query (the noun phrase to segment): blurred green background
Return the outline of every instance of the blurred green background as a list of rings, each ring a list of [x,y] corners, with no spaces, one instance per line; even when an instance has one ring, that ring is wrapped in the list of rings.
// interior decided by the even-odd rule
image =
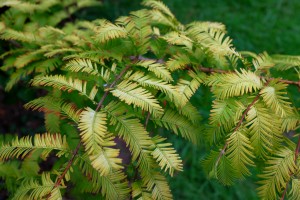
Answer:
[[[238,50],[249,50],[257,53],[266,51],[272,54],[282,53],[280,54],[300,55],[300,0],[294,0],[197,0],[192,1],[180,0],[164,0],[164,2],[181,22],[185,24],[194,21],[215,21],[224,23],[227,27],[228,33],[232,38],[234,44]],[[171,187],[174,195],[174,199],[207,199],[211,200],[228,199],[258,199],[255,190],[256,186],[254,178],[250,178],[245,181],[238,182],[235,186],[229,187],[225,187],[215,181],[206,178],[200,165],[200,161],[204,154],[204,148],[197,148],[192,145],[178,139],[174,136],[171,140],[175,145],[184,161],[184,172],[178,174],[170,180]],[[4,105],[18,105],[16,108],[21,114],[16,114],[15,118],[8,122],[12,127],[4,127],[4,123],[1,119],[7,118],[7,114],[0,115],[0,119],[3,123],[0,127],[1,132],[34,132],[42,123],[36,122],[42,119],[41,115],[23,115],[21,109],[21,105],[36,95],[26,90],[13,90],[9,93],[3,94],[4,75],[0,75],[0,108]],[[105,18],[113,20],[122,15],[126,15],[131,11],[142,8],[139,0],[103,0],[103,7],[98,7],[81,10],[81,12],[77,13],[77,18],[91,20],[98,18]],[[193,102],[199,103],[200,102],[202,106],[199,111],[204,114],[204,118],[208,116],[210,107],[209,102],[210,96],[205,95],[205,90],[200,90],[193,98]],[[17,119],[18,123],[10,122]],[[28,122],[36,123],[34,126]]]

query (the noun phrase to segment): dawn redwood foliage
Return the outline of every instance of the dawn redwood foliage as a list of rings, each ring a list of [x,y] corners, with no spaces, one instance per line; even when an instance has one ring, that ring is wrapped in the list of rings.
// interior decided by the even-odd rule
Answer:
[[[103,19],[91,21],[69,20],[70,16],[82,7],[98,5],[97,1],[88,0],[80,1],[70,0],[66,1],[48,0],[35,1],[5,0],[0,3],[6,10],[1,16],[0,37],[9,48],[1,57],[3,61],[1,69],[10,74],[10,79],[6,87],[8,91],[20,80],[25,81],[32,78],[29,82],[31,87],[44,88],[48,94],[26,103],[25,108],[44,112],[46,133],[18,137],[2,145],[0,149],[1,167],[1,177],[5,179],[13,199],[62,199],[65,193],[86,193],[86,198],[123,199],[173,199],[166,177],[174,175],[184,169],[183,162],[173,145],[168,142],[168,135],[174,133],[197,145],[209,144],[206,157],[201,163],[208,176],[217,179],[225,185],[231,185],[237,180],[245,178],[256,168],[259,173],[258,194],[262,199],[276,199],[288,196],[292,199],[300,199],[300,159],[299,155],[300,141],[297,132],[299,128],[299,117],[298,110],[291,102],[297,101],[287,95],[287,87],[300,87],[300,82],[283,78],[291,73],[299,73],[300,57],[279,55],[257,54],[250,52],[239,52],[234,48],[223,24],[212,22],[195,22],[185,25],[181,24],[167,7],[160,1],[149,0],[143,2],[145,8],[120,17],[113,22]],[[202,104],[192,105],[190,100],[197,90],[205,87],[209,87],[213,97],[209,119],[202,119],[197,108]],[[55,163],[49,171],[40,170],[39,163],[55,156]],[[275,77],[279,70],[283,77]],[[162,128],[166,133],[161,136]],[[11,184],[16,179],[21,180]]]

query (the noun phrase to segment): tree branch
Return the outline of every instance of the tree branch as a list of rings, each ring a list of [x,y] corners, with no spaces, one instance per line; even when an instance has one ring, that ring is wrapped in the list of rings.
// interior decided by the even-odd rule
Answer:
[[[203,72],[208,73],[236,73],[236,71],[230,70],[217,69],[204,67],[200,65],[199,67],[198,65],[198,69]],[[299,87],[300,89],[300,81],[294,81],[277,78],[269,78],[262,76],[259,77],[262,79],[268,80],[270,81],[276,79],[280,82],[291,85],[295,85]],[[132,56],[130,56],[130,59],[136,59],[142,61],[144,61],[151,60],[164,65],[165,61],[161,59],[158,59],[160,60],[148,58],[141,56],[136,57]],[[188,67],[184,68],[187,69],[191,69]]]
[[[261,95],[260,93],[260,91],[249,105],[248,105],[237,125],[233,131],[234,132],[236,132],[240,127],[243,121],[247,114],[255,103],[258,101]],[[227,148],[229,143],[228,142],[227,140],[224,146],[220,152],[219,156],[216,162],[215,166],[218,166],[219,163],[221,158],[225,153],[226,149]],[[265,88],[268,85],[270,81],[268,80],[264,85]]]
[[[116,78],[110,85],[109,88],[110,88],[114,87],[119,80],[125,73],[130,67],[129,65],[125,67]],[[109,90],[107,90],[104,94],[99,102],[95,111],[96,112],[100,109],[105,99],[108,95],[109,94]]]
[[[73,162],[75,158],[78,153],[82,143],[80,142],[79,142],[76,148],[73,152],[71,159],[69,160],[67,165],[63,172],[59,177],[56,182],[52,190],[51,191],[52,191],[60,185],[62,180],[72,165]],[[130,67],[129,65],[125,67],[116,78],[110,85],[109,88],[110,88],[114,87],[121,78]],[[106,91],[100,100],[95,111],[96,113],[100,109],[109,93],[109,91]],[[49,199],[51,195],[51,192],[50,192],[48,196],[47,195],[47,199]]]

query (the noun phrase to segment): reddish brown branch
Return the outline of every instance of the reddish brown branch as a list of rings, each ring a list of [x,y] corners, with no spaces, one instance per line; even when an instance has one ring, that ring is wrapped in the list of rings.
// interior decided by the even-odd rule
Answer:
[[[297,159],[299,154],[300,148],[300,134],[298,137],[297,147],[296,145],[295,153],[295,157],[294,158],[295,164],[297,164]]]
[[[280,199],[280,200],[284,200],[287,190],[289,182],[289,180],[286,185],[285,189]]]
[[[53,189],[54,189],[59,186],[62,180],[71,166],[81,146],[81,142],[79,142],[76,148],[73,152],[72,158],[69,161],[65,169],[56,182]]]
[[[149,113],[148,111],[147,115],[144,126],[145,130],[146,129],[151,115],[150,111]]]

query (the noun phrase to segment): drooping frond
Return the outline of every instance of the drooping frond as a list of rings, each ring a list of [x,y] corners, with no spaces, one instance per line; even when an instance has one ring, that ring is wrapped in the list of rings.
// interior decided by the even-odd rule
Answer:
[[[260,176],[262,180],[258,182],[261,186],[258,189],[258,194],[261,198],[266,199],[276,199],[278,198],[278,194],[281,194],[287,185],[287,183],[290,179],[290,174],[294,174],[296,167],[294,161],[294,152],[289,149],[285,147],[282,147],[282,148],[276,151],[275,155],[269,158],[266,163],[267,165],[264,169],[262,174]]]
[[[121,165],[120,167],[121,159],[117,157],[119,156],[119,150],[110,147],[115,146],[115,142],[113,140],[114,137],[112,137],[107,133],[106,118],[106,113],[100,112],[96,112],[90,108],[86,108],[81,114],[78,126],[81,132],[80,134],[87,153],[89,154],[91,161],[92,166],[96,169],[99,170],[101,175],[107,175],[114,169],[119,170],[117,169],[123,169]]]
[[[246,109],[244,105],[237,99],[233,97],[234,98],[222,99],[224,100],[217,99],[212,102],[212,107],[209,119],[209,125],[206,127],[205,132],[205,137],[207,141],[211,144],[218,144],[222,138],[232,131],[232,130],[240,119],[241,115],[242,117],[242,112]]]
[[[131,12],[129,17],[122,17],[118,19],[117,18],[117,22],[123,24],[128,32],[128,36],[129,36],[131,41],[133,44],[135,50],[138,55],[142,55],[146,53],[148,51],[151,39],[152,33],[153,32],[149,23],[148,22],[150,19],[150,13],[145,10],[141,10],[137,11]]]
[[[160,1],[151,0],[147,0],[143,2],[143,5],[146,6],[151,7],[151,8],[159,10],[165,14],[172,18],[175,18],[171,11],[169,9],[164,3]]]
[[[45,50],[39,49],[38,50],[24,54],[16,58],[15,63],[14,61],[14,66],[19,69],[20,68],[21,68],[36,60],[38,60],[42,58],[42,57],[41,53]]]
[[[189,102],[187,102],[184,106],[180,106],[178,109],[179,114],[180,114],[186,117],[194,124],[196,124],[201,121],[201,117],[199,112],[196,107],[195,107]]]
[[[253,61],[253,64],[256,70],[268,69],[269,68],[273,67],[275,65],[271,58],[270,57],[265,51],[264,53],[257,55]]]
[[[173,71],[184,68],[191,62],[189,57],[185,54],[179,54],[177,55],[176,55],[169,59],[166,63],[167,68],[171,71]]]
[[[291,69],[289,68],[297,67],[299,70],[300,62],[300,58],[299,56],[281,55],[271,55],[272,59],[275,64],[275,67],[276,69],[281,71]]]
[[[130,80],[134,81],[138,83],[142,86],[144,87],[146,86],[154,88],[159,90],[163,92],[173,101],[177,101],[177,100],[179,97],[179,95],[176,90],[175,86],[172,85],[160,79],[158,79],[149,75],[146,75],[142,72],[136,72],[127,79]]]
[[[138,182],[134,182],[132,185],[132,197],[135,198],[139,199],[140,200],[152,200],[151,193],[148,191],[147,191],[145,187],[143,187],[141,182],[140,181]]]
[[[58,156],[61,156],[68,153],[69,149],[65,136],[63,137],[59,134],[51,134],[45,133],[47,134],[36,134],[32,142],[32,137],[29,136],[23,137],[19,139],[17,138],[12,141],[11,144],[7,144],[3,145],[0,149],[0,157],[3,161],[4,160],[11,158],[19,158],[19,157],[23,158],[29,154],[31,152],[37,150],[42,150],[41,157],[46,158],[49,154],[50,152],[54,150],[59,151],[55,154]]]
[[[251,144],[254,148],[254,150],[257,156],[265,158],[272,149],[277,146],[280,142],[282,137],[280,120],[267,109],[266,109],[262,103],[258,102],[247,112],[246,119],[247,123],[246,126],[249,127],[249,133]]]
[[[152,160],[153,160],[150,154],[149,147],[153,145],[153,142],[145,129],[138,119],[132,118],[132,115],[123,113],[127,110],[123,110],[121,103],[112,102],[102,109],[107,112],[110,119],[110,125],[113,125],[115,127],[115,131],[119,136],[123,138],[123,139],[129,147],[129,149],[132,155],[132,160],[137,160],[139,167],[144,170],[148,170],[151,166]]]
[[[55,182],[52,181],[49,173],[43,173],[41,177],[41,182],[35,179],[25,179],[14,195],[12,199],[14,200],[33,199],[41,199],[58,200],[62,200],[62,196],[60,191],[60,187],[58,187],[54,188]]]
[[[233,127],[240,118],[245,108],[245,106],[236,99],[232,98],[228,98],[230,99],[219,100],[217,99],[213,101],[213,103],[211,111],[209,121],[210,119],[210,124],[216,126],[222,126],[228,131]]]
[[[18,31],[7,28],[3,31],[0,31],[0,38],[6,40],[13,40],[25,42],[29,42],[34,43],[36,39],[36,38],[33,33],[23,32]]]
[[[159,118],[154,118],[150,120],[152,120],[157,124],[164,127],[178,135],[179,133],[185,138],[191,141],[196,144],[200,141],[198,141],[198,134],[197,134],[201,129],[192,124],[191,122],[181,115],[171,110],[166,110],[166,111],[163,116]]]
[[[74,60],[70,60],[66,65],[65,68],[71,71],[76,72],[85,72],[92,75],[98,75],[99,77],[99,71],[98,73],[97,65],[94,63],[92,63],[92,60],[88,59],[72,59]]]
[[[96,63],[89,59],[81,59],[77,58],[77,59],[70,60],[65,67],[68,70],[75,72],[85,72],[91,75],[96,75],[94,76],[101,77],[105,82],[109,82],[111,74],[111,71],[114,71],[115,65],[112,66],[111,69],[106,69],[103,67],[98,67],[101,69],[98,69],[97,63]]]
[[[113,141],[115,137],[110,136],[109,134],[104,140],[103,144],[102,145],[102,149],[100,150],[95,154],[90,157],[92,166],[101,172],[101,175],[111,173],[114,169],[116,170],[123,169],[123,166],[120,165],[122,162],[121,158],[119,158],[119,154],[120,150],[118,149],[112,148],[117,144]]]
[[[100,175],[100,172],[93,167],[90,160],[88,154],[83,154],[85,155],[80,156],[82,155],[77,156],[76,161],[75,159],[75,164],[78,165],[84,175],[88,177],[91,177],[90,181],[92,182],[92,187],[90,188],[85,188],[86,191],[93,192],[93,193],[101,191],[108,200],[110,200],[121,199],[119,200],[127,199],[129,192],[128,183],[125,174],[121,171],[115,171],[111,172],[107,175]]]
[[[300,117],[299,112],[298,114],[295,110],[294,112],[295,113],[286,117],[282,118],[282,132],[287,131],[287,132],[291,130],[295,130],[300,123]]]
[[[290,199],[295,200],[300,199],[300,179],[295,179],[297,178],[293,179],[292,178],[291,184],[292,182],[290,193],[289,191],[289,195]]]
[[[172,198],[171,190],[170,189],[167,181],[165,177],[158,172],[152,169],[147,169],[149,170],[142,170],[141,173],[143,183],[146,187],[149,192],[151,192],[152,199],[157,200],[171,200]]]
[[[97,93],[98,89],[94,86],[90,92],[88,94],[87,87],[87,82],[78,79],[66,78],[65,76],[61,75],[52,75],[54,76],[48,75],[50,76],[37,77],[33,79],[32,84],[33,85],[37,86],[41,85],[44,86],[49,86],[70,92],[76,90],[74,91],[78,91],[81,95],[83,95],[87,97],[91,100],[93,101]]]
[[[17,82],[21,80],[23,78],[30,74],[34,71],[34,67],[31,66],[30,68],[25,68],[27,69],[22,68],[18,70],[10,75],[10,79],[7,83],[5,89],[6,91],[10,91],[13,87],[13,86],[17,84]]]
[[[263,84],[261,82],[259,77],[252,72],[251,71],[241,70],[241,72],[236,71],[236,73],[224,74],[215,74],[208,77],[206,82],[208,85],[213,87],[213,92],[218,98],[223,99],[234,96],[240,96],[246,93],[251,93],[257,91],[257,90],[262,88]]]
[[[205,140],[207,140],[211,145],[214,144],[220,144],[218,143],[223,140],[220,139],[222,139],[228,134],[228,130],[226,130],[223,126],[209,125],[205,127],[205,131],[204,134]]]
[[[45,96],[47,97],[41,97],[33,100],[24,105],[25,108],[28,109],[36,110],[45,112],[52,111],[60,111],[60,112],[62,115],[67,117],[77,123],[79,121],[79,117],[82,110],[75,107],[75,105],[70,103],[67,103],[62,100],[61,99],[49,96]]]
[[[90,108],[86,108],[85,110],[81,112],[80,118],[78,126],[81,132],[81,137],[86,150],[89,154],[93,154],[95,152],[99,151],[99,145],[103,142],[105,137],[107,133],[107,125],[106,127],[107,121],[106,114],[102,112],[96,112],[92,109]]]
[[[120,26],[118,26],[107,21],[105,21],[105,23],[96,30],[96,34],[95,39],[100,42],[103,43],[108,41],[112,39],[120,38],[124,38],[127,36],[127,32],[126,29]]]
[[[167,139],[163,138],[162,138],[158,136],[155,137],[151,139],[154,143],[154,149],[151,154],[152,154],[154,159],[158,162],[160,167],[166,171],[170,170],[169,171],[169,173],[172,177],[173,176],[174,170],[181,171],[183,170],[182,165],[182,161],[178,154],[177,154],[175,149],[173,148],[171,143],[161,143]]]
[[[261,94],[262,97],[267,106],[271,108],[275,113],[281,117],[285,117],[290,115],[293,114],[293,110],[291,106],[291,103],[287,100],[290,99],[286,96],[283,96],[287,94],[286,87],[287,89],[287,85],[280,82],[275,81],[271,81],[268,86],[262,89]]]
[[[153,72],[157,77],[163,79],[163,80],[168,82],[173,81],[173,79],[170,72],[169,71],[163,64],[159,63],[154,60],[144,60],[136,63],[135,65],[144,67],[145,68],[149,71]]]
[[[219,30],[223,32],[226,32],[226,28],[224,24],[218,22],[202,21],[195,21],[197,22],[193,22],[187,25],[188,28],[191,28],[195,30],[198,29],[199,33],[200,32],[204,31],[207,32],[212,29],[215,30]]]
[[[179,25],[179,22],[177,20],[166,15],[161,11],[156,9],[152,9],[154,10],[150,10],[149,13],[151,14],[152,20],[153,22],[166,26],[170,27],[175,30],[177,30]]]
[[[199,87],[202,82],[201,74],[199,73],[195,73],[191,71],[189,71],[189,74],[192,79],[190,80],[180,79],[178,82],[177,89],[180,96],[179,100],[177,100],[181,103],[178,105],[183,106],[188,102],[191,97],[196,91]]]
[[[242,131],[237,131],[231,134],[227,141],[228,143],[228,148],[226,151],[226,155],[227,157],[230,161],[232,166],[236,171],[238,177],[241,177],[248,176],[251,174],[247,166],[254,166],[254,162],[253,161],[254,157],[253,152],[253,147],[252,147],[249,139],[244,132],[246,132],[241,130]]]
[[[138,84],[125,80],[123,81],[117,85],[116,89],[112,90],[111,93],[115,96],[119,98],[121,100],[130,105],[133,104],[134,108],[136,106],[142,108],[142,109],[150,112],[155,115],[161,115],[163,111],[163,110],[156,98],[149,92],[145,89],[141,87],[138,86]]]
[[[239,174],[232,165],[232,162],[226,157],[228,156],[222,156],[220,159],[219,163],[217,167],[216,175],[215,175],[218,180],[223,184],[226,185],[232,185],[236,179],[237,179]]]
[[[193,38],[205,47],[206,47],[212,52],[213,52],[215,56],[225,56],[234,55],[238,57],[240,57],[239,53],[235,50],[232,44],[232,39],[231,39],[227,36],[224,35],[226,34],[222,31],[217,29],[211,29],[207,31],[207,32],[197,28],[189,27],[187,30],[187,34],[192,38]]]
[[[57,114],[53,113],[45,113],[45,123],[46,131],[49,133],[56,133],[60,132],[60,118]]]
[[[219,151],[216,151],[212,150],[205,160],[201,161],[203,166],[210,178],[217,178],[222,184],[227,185],[232,185],[236,179],[237,177],[237,173],[235,169],[230,161],[225,155],[221,155]]]
[[[170,32],[162,37],[164,39],[170,44],[175,45],[184,46],[191,50],[193,48],[193,44],[192,40],[183,34],[179,33],[174,31],[175,32]]]
[[[144,128],[137,119],[131,119],[127,117],[129,116],[121,116],[123,117],[118,117],[118,121],[116,121],[116,130],[118,133],[125,141],[128,144],[133,156],[133,160],[135,160],[143,149],[148,149],[151,144],[153,144],[148,134],[145,130]]]

